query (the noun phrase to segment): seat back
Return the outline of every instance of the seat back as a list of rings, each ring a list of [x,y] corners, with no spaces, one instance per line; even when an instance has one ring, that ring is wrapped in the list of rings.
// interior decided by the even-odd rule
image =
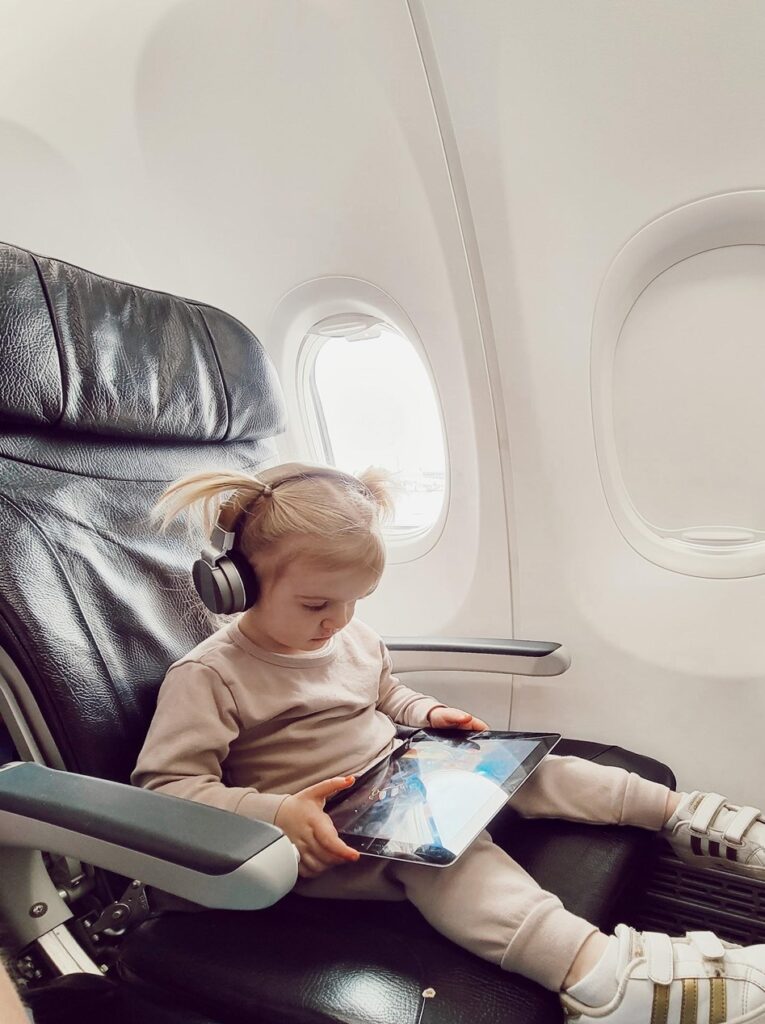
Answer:
[[[169,664],[209,634],[214,623],[192,590],[189,569],[198,549],[180,524],[163,535],[150,520],[151,508],[168,482],[188,472],[220,466],[254,470],[276,456],[272,437],[283,429],[284,405],[274,369],[258,340],[238,321],[211,306],[111,280],[9,245],[0,245],[0,537],[0,672],[21,704],[38,708],[68,769],[118,781],[127,781],[153,713],[157,689]],[[23,686],[9,668],[9,660],[21,671]]]

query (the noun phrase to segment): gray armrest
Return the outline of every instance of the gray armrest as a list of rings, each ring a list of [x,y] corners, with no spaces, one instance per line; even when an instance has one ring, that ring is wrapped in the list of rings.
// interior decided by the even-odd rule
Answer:
[[[294,886],[297,876],[297,851],[277,827],[189,801],[107,781],[58,771],[33,763],[16,763],[0,768],[0,846],[42,850],[72,857],[143,882],[211,908],[258,909],[273,904]]]
[[[395,672],[436,670],[492,672],[519,675],[552,676],[565,672],[571,661],[568,651],[559,643],[495,638],[386,637],[385,642],[392,655]]]

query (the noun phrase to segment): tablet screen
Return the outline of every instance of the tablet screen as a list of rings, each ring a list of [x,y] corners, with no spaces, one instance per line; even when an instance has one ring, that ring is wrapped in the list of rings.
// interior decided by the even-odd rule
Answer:
[[[331,799],[325,807],[342,839],[353,848],[370,855],[443,866],[453,863],[533,771],[561,737],[556,734],[447,730],[417,730],[397,750],[359,777],[354,786]]]

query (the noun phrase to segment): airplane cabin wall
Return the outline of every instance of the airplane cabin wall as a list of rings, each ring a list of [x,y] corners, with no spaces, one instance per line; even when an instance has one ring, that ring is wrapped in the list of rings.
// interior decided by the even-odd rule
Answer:
[[[661,758],[676,769],[681,787],[717,788],[757,804],[764,692],[758,626],[765,608],[765,585],[754,560],[750,574],[708,575],[708,564],[731,567],[749,548],[716,556],[700,542],[651,540],[630,501],[639,493],[661,504],[660,467],[684,454],[666,412],[676,402],[676,423],[703,423],[698,405],[718,373],[721,395],[739,394],[741,378],[761,380],[762,357],[754,344],[741,364],[735,338],[702,331],[697,348],[682,332],[683,317],[701,295],[734,306],[740,278],[759,284],[757,257],[743,251],[741,275],[717,246],[760,245],[757,195],[749,218],[725,202],[698,228],[714,252],[711,264],[688,262],[690,281],[662,275],[663,294],[650,281],[623,322],[605,315],[635,282],[617,277],[642,244],[656,261],[698,230],[662,216],[708,196],[765,188],[761,59],[765,12],[756,0],[643,1],[401,0],[362,4],[352,0],[161,0],[0,1],[0,238],[130,281],[211,301],[239,317],[259,335],[275,360],[294,412],[294,358],[301,326],[341,302],[375,305],[412,326],[428,358],[443,406],[451,471],[451,504],[444,534],[422,558],[391,563],[384,584],[358,611],[382,632],[508,636],[561,641],[572,654],[572,668],[559,678],[515,678],[511,722],[517,728],[556,728],[572,736],[615,742]],[[511,714],[509,681],[489,676],[453,693],[499,726]],[[733,451],[733,484],[760,510],[759,435],[753,429]],[[689,432],[689,479],[704,502],[726,492]],[[280,449],[285,458],[302,454],[305,444],[294,418]],[[699,521],[699,527],[743,524]]]
[[[483,0],[478,7],[455,0],[417,0],[419,31],[430,34],[473,219],[499,358],[512,455],[516,554],[513,600],[516,635],[560,640],[571,650],[572,666],[562,677],[515,681],[512,722],[516,728],[552,727],[583,738],[608,740],[662,758],[675,769],[680,787],[717,789],[740,800],[762,804],[762,726],[765,696],[761,635],[765,604],[760,527],[765,524],[760,393],[765,360],[761,337],[765,92],[762,79],[765,9],[760,2],[585,0],[579,2]],[[640,517],[672,516],[683,498],[689,535],[657,540]],[[603,311],[630,284],[635,306],[609,323],[605,340]],[[623,276],[631,258],[644,272],[631,283]],[[608,446],[622,459],[609,480]],[[727,551],[718,527],[734,526]]]

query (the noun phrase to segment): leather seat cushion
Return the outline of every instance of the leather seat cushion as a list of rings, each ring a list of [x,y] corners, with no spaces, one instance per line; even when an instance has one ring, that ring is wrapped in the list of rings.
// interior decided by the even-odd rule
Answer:
[[[128,1024],[219,1024],[218,1020],[205,1015],[198,1015],[187,1008],[163,1004],[155,1000],[147,1001],[137,991],[91,974],[70,974],[61,977],[39,988],[26,990],[24,997],[26,1004],[32,1012],[35,1024]]]
[[[171,991],[175,999],[228,1024],[261,1021],[277,1024],[314,1024],[337,1021],[346,1024],[474,1024],[545,1024],[562,1020],[557,996],[476,957],[436,933],[409,903],[317,900],[289,895],[275,906],[259,912],[210,911],[193,914],[166,914],[147,921],[125,941],[118,970],[124,981],[149,994]],[[492,826],[493,837],[547,889],[558,894],[567,908],[605,929],[612,929],[625,886],[638,884],[652,853],[653,835],[643,830],[552,821],[523,821],[509,809]],[[564,740],[555,751],[627,768],[651,780],[674,786],[672,772],[656,761],[615,747]],[[425,989],[435,989],[435,997],[422,1001]]]

